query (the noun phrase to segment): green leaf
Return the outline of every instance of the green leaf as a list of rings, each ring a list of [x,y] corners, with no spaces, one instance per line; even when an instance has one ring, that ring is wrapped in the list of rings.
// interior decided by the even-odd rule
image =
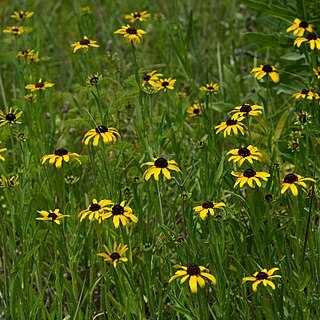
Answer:
[[[309,261],[306,261],[305,266],[305,268],[303,272],[303,278],[301,280],[299,287],[299,291],[303,291],[307,286],[311,279],[311,273]]]
[[[289,110],[286,110],[281,116],[279,121],[275,129],[274,136],[274,141],[278,140],[280,137],[287,120],[288,116],[289,116],[290,112]]]

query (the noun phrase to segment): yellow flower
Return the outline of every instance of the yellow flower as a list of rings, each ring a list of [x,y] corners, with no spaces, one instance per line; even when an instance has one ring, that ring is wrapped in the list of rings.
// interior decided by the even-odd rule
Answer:
[[[1,182],[0,186],[1,188],[12,189],[18,185],[19,185],[19,176],[13,176],[9,179],[8,179],[3,175],[1,175]]]
[[[19,36],[27,30],[25,27],[21,26],[13,26],[12,27],[8,27],[2,31],[4,32],[2,33],[14,34],[12,35],[18,36],[19,34]]]
[[[77,50],[82,49],[84,50],[84,53],[87,53],[89,49],[89,47],[99,47],[99,44],[98,46],[97,41],[91,40],[88,39],[87,36],[84,36],[83,39],[78,42],[71,44],[71,47],[74,47],[73,52],[74,53],[76,53]]]
[[[276,68],[273,66],[266,64],[268,65],[260,65],[260,67],[256,67],[252,69],[250,73],[255,73],[255,75],[254,75],[257,80],[259,80],[268,74],[274,83],[278,83],[280,80],[279,74]]]
[[[297,185],[301,185],[303,188],[307,188],[307,186],[305,182],[303,181],[310,181],[314,182],[316,181],[312,178],[303,178],[302,176],[291,173],[289,174],[287,174],[284,178],[283,183],[281,187],[281,194],[285,193],[288,189],[290,189],[293,195],[296,196],[298,195],[298,190]]]
[[[154,87],[155,87],[157,82],[160,79],[158,78],[163,76],[163,74],[162,73],[158,73],[157,69],[152,71],[143,76],[143,81],[142,85],[143,87],[148,84]]]
[[[300,37],[295,39],[294,44],[295,45],[299,48],[303,42],[308,42],[311,50],[314,50],[316,47],[319,51],[320,49],[320,40],[315,33],[309,33],[304,37]]]
[[[143,40],[142,36],[147,33],[145,31],[141,29],[137,29],[129,25],[122,26],[122,27],[113,33],[117,34],[121,34],[125,37],[127,42],[131,42],[135,44],[138,44]]]
[[[67,163],[71,160],[69,159],[74,159],[78,161],[81,165],[81,161],[79,159],[79,155],[76,153],[71,153],[66,150],[66,149],[61,148],[56,150],[54,154],[44,155],[40,160],[43,165],[47,160],[49,160],[49,164],[55,164],[56,167],[59,168],[61,167],[63,161],[65,161]]]
[[[34,13],[35,12],[22,11],[23,10],[19,11],[15,11],[11,16],[11,18],[18,20],[24,20],[32,17]]]
[[[91,10],[90,6],[83,6],[85,7],[81,7],[80,10],[80,11],[82,15],[86,15],[91,14]]]
[[[139,21],[141,22],[150,18],[151,16],[151,14],[146,11],[141,11],[143,12],[137,12],[131,13],[127,15],[125,15],[125,19],[130,20],[131,23],[133,23],[137,21]]]
[[[33,54],[34,54],[34,50],[28,49],[27,50],[23,50],[17,53],[16,56],[17,57],[25,57],[25,58]]]
[[[320,78],[320,67],[317,67],[317,69],[313,68],[313,71],[315,75],[316,75],[319,80]]]
[[[8,150],[6,149],[8,148],[1,148],[0,150],[0,160],[5,161],[5,159],[1,154],[2,153]],[[1,140],[0,142],[1,144]]]
[[[32,54],[27,56],[27,62],[30,63],[36,63],[40,61],[39,56],[38,58],[39,54],[40,53],[36,52]]]
[[[177,264],[173,266],[174,268],[181,269],[181,270],[176,271],[174,275],[170,278],[169,283],[170,283],[174,280],[179,277],[182,277],[180,281],[181,285],[183,283],[189,278],[189,286],[192,293],[197,293],[197,287],[199,284],[200,288],[204,288],[205,286],[205,282],[204,278],[206,278],[210,280],[215,286],[216,284],[216,279],[213,275],[209,273],[209,269],[206,268],[202,266],[199,266],[193,263],[191,263],[188,267],[179,265]]]
[[[266,178],[270,177],[270,174],[266,172],[257,172],[252,169],[248,168],[250,169],[246,169],[243,173],[241,172],[236,172],[232,171],[231,174],[234,176],[238,177],[234,185],[235,189],[239,184],[241,189],[246,183],[252,188],[256,187],[255,186],[255,184],[259,187],[263,186],[262,185],[259,179],[259,178],[265,181],[269,180]]]
[[[147,182],[153,174],[155,179],[158,182],[160,173],[162,173],[167,179],[171,179],[171,175],[169,170],[174,170],[172,171],[180,172],[180,170],[177,165],[177,163],[173,160],[166,160],[165,158],[159,157],[161,158],[153,158],[153,162],[147,162],[142,164],[141,167],[147,165],[152,166],[146,170],[143,175],[143,176]]]
[[[203,220],[206,220],[208,213],[213,216],[214,216],[214,209],[222,209],[226,206],[225,203],[222,202],[218,203],[214,203],[210,201],[209,201],[202,203],[202,205],[201,206],[197,206],[193,208],[194,211],[200,214],[200,218]]]
[[[254,160],[261,161],[262,155],[258,150],[258,148],[251,145],[247,146],[249,147],[245,147],[238,149],[233,149],[228,152],[227,155],[231,154],[233,156],[229,157],[228,161],[232,161],[232,159],[235,163],[239,162],[239,166],[241,166],[244,162],[246,160],[252,164]]]
[[[216,83],[212,83],[212,82],[208,84],[204,84],[206,85],[200,87],[199,89],[202,91],[206,91],[208,93],[212,93],[218,91],[219,87],[220,86]]]
[[[35,100],[37,96],[36,94],[28,94],[23,97],[28,101],[31,102],[35,101]]]
[[[291,96],[296,99],[303,98],[307,98],[309,100],[316,99],[320,99],[320,97],[317,93],[310,91],[312,90],[306,89],[304,89],[300,92],[296,93]]]
[[[120,135],[116,128],[111,127],[107,127],[102,125],[98,126],[94,129],[89,130],[84,136],[83,140],[82,141],[86,144],[84,145],[88,145],[90,140],[93,138],[93,146],[96,147],[98,146],[99,140],[101,136],[101,138],[105,144],[112,142],[115,143],[117,140],[117,135],[120,139]]]
[[[187,111],[191,117],[193,117],[200,116],[202,113],[202,108],[200,104],[198,103],[197,103],[193,104],[194,105],[188,107]]]
[[[275,290],[275,286],[273,282],[268,279],[278,278],[282,278],[281,277],[280,275],[273,275],[275,271],[279,270],[279,268],[273,268],[268,271],[266,270],[268,269],[263,269],[259,272],[255,272],[253,276],[254,277],[244,277],[242,280],[242,284],[243,284],[248,281],[254,281],[253,285],[252,283],[252,288],[255,293],[257,291],[257,287],[261,282],[265,286],[269,285],[273,290]]]
[[[36,84],[29,84],[25,86],[25,90],[26,89],[33,91],[45,91],[46,89],[51,87],[54,86],[54,83],[50,83],[46,81],[44,82],[42,82],[42,78],[41,80],[40,78]]]
[[[61,224],[60,219],[67,217],[71,217],[68,215],[66,215],[59,213],[59,209],[55,209],[54,211],[50,210],[49,211],[41,210],[37,212],[43,217],[39,218],[36,218],[36,220],[48,221],[52,221],[59,225]]]
[[[294,31],[293,32],[293,34],[300,37],[304,34],[305,31],[312,33],[313,31],[312,25],[309,24],[305,21],[299,20],[301,19],[296,18],[291,26],[287,28],[286,32]]]
[[[238,106],[233,109],[233,110],[229,112],[229,114],[234,113],[232,116],[232,119],[237,119],[240,117],[248,115],[251,116],[258,116],[262,114],[263,107],[258,105],[254,105],[244,104],[242,106]]]
[[[164,78],[166,79],[160,79],[155,83],[155,87],[159,88],[159,90],[163,89],[165,92],[168,89],[173,90],[175,85],[176,79],[168,78]]]
[[[223,130],[224,130],[224,136],[225,138],[227,134],[229,135],[233,132],[234,135],[238,135],[238,131],[240,131],[241,134],[244,135],[244,128],[247,128],[244,124],[239,121],[241,121],[245,118],[243,117],[239,117],[241,118],[235,119],[229,118],[227,121],[223,122],[219,125],[215,127],[216,131],[216,135],[217,134]]]
[[[89,221],[92,221],[93,219],[98,220],[100,224],[102,220],[102,216],[105,212],[108,205],[113,205],[113,201],[104,199],[98,202],[96,199],[93,199],[92,204],[89,205],[87,209],[81,211],[78,215],[79,218],[80,216],[80,222],[88,216]]]
[[[9,111],[6,115],[1,109],[0,112],[0,127],[5,125],[8,124],[13,124],[17,122],[17,121],[21,116],[23,112],[16,109],[13,112],[13,108],[10,107]]]
[[[120,243],[117,247],[117,243],[115,242],[113,247],[113,251],[109,250],[109,248],[105,245],[103,246],[105,250],[108,253],[98,253],[97,255],[104,258],[104,261],[109,262],[111,262],[113,265],[115,269],[116,267],[118,262],[126,262],[129,260],[125,257],[123,257],[123,256],[128,249],[128,247],[127,245],[123,245],[123,247]]]

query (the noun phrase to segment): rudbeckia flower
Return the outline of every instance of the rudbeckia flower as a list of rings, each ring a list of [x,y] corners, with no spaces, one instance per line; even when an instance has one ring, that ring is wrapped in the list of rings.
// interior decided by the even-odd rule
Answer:
[[[236,172],[232,171],[231,174],[234,176],[238,177],[234,185],[235,189],[239,184],[241,189],[246,183],[252,188],[256,187],[255,186],[255,184],[259,187],[263,186],[262,185],[259,179],[259,178],[265,181],[269,180],[266,178],[270,177],[270,174],[266,172],[257,172],[252,169],[247,169],[243,172]]]
[[[312,33],[313,31],[312,25],[309,24],[305,21],[296,18],[291,26],[287,28],[286,32],[294,31],[293,32],[293,34],[300,37],[304,34],[305,31]]]
[[[141,22],[150,18],[151,16],[151,14],[147,11],[143,11],[141,12],[134,12],[127,15],[125,15],[125,19],[130,20],[131,23],[133,23],[137,21],[139,21]]]
[[[26,89],[33,91],[45,91],[46,89],[51,87],[54,86],[54,83],[50,83],[46,81],[44,83],[40,78],[36,84],[29,84],[25,86],[25,90]]]
[[[171,175],[169,170],[174,170],[172,171],[180,172],[180,170],[177,165],[177,163],[173,160],[166,160],[165,158],[159,157],[161,158],[153,158],[153,162],[147,162],[142,164],[141,167],[147,165],[152,166],[146,170],[143,175],[143,176],[147,182],[153,174],[155,179],[158,182],[160,173],[162,173],[167,179],[171,179]]]
[[[26,57],[34,54],[34,50],[28,49],[27,50],[23,50],[17,53],[16,56],[17,57],[23,57],[27,58]]]
[[[122,27],[113,33],[117,34],[121,34],[125,37],[127,42],[133,42],[134,44],[138,44],[143,40],[142,36],[147,33],[145,31],[141,29],[137,29],[129,25],[122,26]]]
[[[199,266],[193,263],[191,263],[188,267],[179,265],[177,264],[173,266],[174,268],[181,269],[181,270],[176,271],[174,275],[170,278],[169,283],[170,283],[174,280],[179,277],[182,277],[180,281],[181,285],[183,283],[189,278],[189,286],[192,293],[197,293],[197,287],[199,284],[200,288],[204,288],[205,286],[205,282],[204,278],[206,278],[210,280],[215,286],[216,284],[216,279],[213,275],[209,273],[209,269],[206,268],[202,266]]]
[[[239,166],[241,166],[244,162],[246,160],[252,164],[253,160],[260,161],[261,161],[262,155],[258,150],[258,148],[251,145],[247,146],[249,147],[245,147],[238,149],[233,149],[228,152],[227,155],[231,154],[233,156],[229,157],[228,161],[232,161],[232,159],[235,163],[239,162]]]
[[[309,100],[316,99],[320,99],[320,96],[316,93],[315,93],[308,89],[304,89],[300,92],[296,93],[291,96],[296,99],[303,98],[307,98]]]
[[[206,91],[208,93],[212,93],[218,91],[219,87],[220,86],[216,83],[212,83],[212,82],[208,84],[203,85],[205,86],[200,86],[199,90],[200,89],[202,91]]]
[[[173,90],[175,85],[176,79],[166,78],[164,79],[159,79],[159,81],[155,83],[155,87],[159,88],[159,90],[163,89],[165,92],[168,89]]]
[[[94,129],[89,130],[84,136],[83,140],[82,141],[86,144],[84,145],[88,145],[90,140],[93,138],[93,146],[96,147],[98,146],[99,140],[101,138],[105,144],[112,142],[115,143],[117,140],[117,135],[120,139],[120,135],[116,128],[111,127],[107,127],[102,125],[99,126],[98,126]]]
[[[17,122],[17,121],[21,116],[23,112],[16,109],[13,112],[13,108],[10,107],[9,111],[6,115],[1,109],[0,112],[0,127],[5,125],[8,124],[13,124]]]
[[[89,49],[89,47],[99,47],[99,46],[96,41],[88,39],[87,36],[84,36],[83,39],[77,42],[71,44],[71,47],[74,47],[73,52],[74,53],[76,53],[77,50],[82,49],[83,49],[84,53],[87,53]]]
[[[5,189],[12,189],[18,185],[19,185],[19,176],[13,176],[9,179],[7,178],[3,175],[1,175],[1,182],[0,187]]]
[[[66,149],[61,148],[56,150],[54,154],[44,155],[40,160],[43,165],[47,160],[49,160],[49,164],[55,164],[56,167],[59,168],[61,167],[63,161],[67,162],[67,163],[71,160],[69,159],[74,159],[78,161],[81,165],[81,161],[79,159],[79,155],[76,153],[71,153],[66,150]]]
[[[210,201],[203,202],[201,206],[197,206],[193,208],[194,211],[200,214],[200,217],[202,220],[206,220],[208,214],[214,216],[214,209],[222,209],[226,206],[225,203],[222,202],[218,203],[214,203]]]
[[[232,116],[232,119],[237,119],[240,117],[248,115],[251,116],[258,116],[262,114],[263,106],[255,105],[243,104],[242,106],[238,106],[233,109],[233,110],[229,112],[229,114],[234,113]]]
[[[8,27],[2,31],[4,32],[2,33],[14,34],[12,35],[19,36],[26,31],[26,28],[22,26],[14,26],[10,27]]]
[[[187,112],[192,117],[200,116],[202,113],[202,108],[200,104],[198,103],[197,103],[193,104],[194,105],[188,107]]]
[[[123,245],[123,247],[120,243],[118,246],[116,242],[115,242],[113,247],[113,251],[112,251],[105,245],[103,246],[104,248],[107,253],[98,253],[97,255],[104,258],[104,261],[109,262],[111,262],[113,265],[115,269],[116,267],[118,262],[126,262],[129,260],[125,257],[123,257],[123,256],[128,249],[128,247],[127,245]]]
[[[105,212],[108,205],[113,205],[113,201],[104,199],[98,202],[96,199],[93,199],[92,203],[89,205],[87,209],[81,211],[78,215],[79,218],[80,216],[80,222],[88,216],[89,221],[92,221],[93,219],[98,220],[100,224],[102,220],[102,216]]]
[[[316,75],[319,80],[320,78],[320,67],[317,67],[317,69],[313,68],[313,71],[315,75]]]
[[[279,268],[273,268],[268,271],[266,270],[268,269],[263,269],[259,272],[255,272],[253,276],[254,277],[244,277],[242,280],[242,284],[243,284],[248,281],[254,281],[253,285],[252,283],[252,288],[255,293],[257,291],[257,287],[261,282],[265,286],[269,285],[273,290],[275,290],[275,286],[273,282],[269,279],[277,278],[281,278],[281,276],[279,275],[273,275],[275,271],[279,270]]]
[[[115,205],[112,207],[107,207],[106,210],[107,212],[102,215],[102,220],[107,219],[111,217],[113,217],[113,223],[116,229],[117,228],[118,228],[120,224],[120,221],[123,226],[127,227],[130,225],[130,221],[132,221],[136,224],[138,222],[138,218],[134,215],[132,210],[129,206],[125,206],[125,201],[123,201],[119,204]]]
[[[67,217],[71,217],[69,215],[65,215],[61,213],[59,213],[59,209],[55,209],[54,211],[50,210],[49,211],[41,210],[37,212],[43,217],[36,218],[36,220],[48,221],[52,221],[59,225],[61,224],[60,219]]]
[[[224,136],[225,138],[227,134],[229,135],[233,132],[234,135],[238,135],[238,131],[240,131],[241,134],[244,135],[244,128],[246,128],[246,126],[241,122],[244,118],[245,117],[241,117],[237,119],[235,119],[229,118],[227,121],[223,122],[219,125],[215,127],[216,131],[216,134],[224,130]]]
[[[98,73],[90,75],[89,75],[86,80],[86,83],[91,86],[96,86],[100,84],[103,79],[103,76]]]
[[[35,94],[28,94],[24,96],[25,99],[30,102],[34,102],[36,99],[37,95]]]
[[[260,67],[256,67],[252,69],[250,73],[255,73],[255,75],[254,75],[257,80],[259,80],[268,74],[274,83],[278,83],[280,80],[279,74],[276,68],[273,66],[266,64],[268,65],[260,65]]]
[[[299,48],[303,42],[308,42],[311,50],[315,50],[313,49],[317,48],[317,50],[320,50],[320,40],[315,33],[309,33],[304,37],[300,37],[295,39],[294,44],[295,45]]]
[[[22,11],[23,10],[19,11],[15,11],[11,16],[11,18],[18,20],[24,20],[32,17],[34,13],[35,12]]]
[[[5,159],[1,154],[2,153],[8,150],[6,149],[8,148],[1,148],[0,150],[0,160],[5,161]],[[1,144],[1,140],[0,142]]]
[[[283,183],[281,187],[281,194],[285,193],[288,189],[290,189],[293,195],[296,196],[298,195],[298,190],[297,185],[301,185],[303,188],[307,188],[307,186],[305,182],[303,181],[310,181],[314,182],[316,181],[312,178],[303,178],[302,176],[291,173],[289,174],[287,174],[284,178]]]
[[[158,73],[157,69],[152,71],[143,76],[143,80],[142,87],[143,87],[148,84],[154,87],[155,87],[157,82],[160,79],[158,78],[163,76],[163,74],[162,73]]]

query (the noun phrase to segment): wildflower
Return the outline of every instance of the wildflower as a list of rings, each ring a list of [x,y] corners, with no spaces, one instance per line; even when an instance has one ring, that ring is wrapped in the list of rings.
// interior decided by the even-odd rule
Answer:
[[[162,13],[155,13],[153,16],[153,18],[157,21],[161,21],[165,19],[165,15]]]
[[[81,7],[80,10],[80,11],[82,15],[86,15],[91,14],[91,10],[90,6],[83,6],[85,7]]]
[[[317,69],[313,68],[313,71],[315,75],[316,75],[319,80],[320,78],[320,67],[317,67]]]
[[[27,63],[36,63],[40,61],[39,56],[39,54],[40,53],[36,52],[32,54],[27,56]]]
[[[314,33],[309,33],[304,37],[300,37],[295,39],[294,44],[295,45],[299,48],[303,42],[305,42],[309,43],[310,49],[313,50],[316,48],[319,50],[320,50],[320,40],[316,34]]]
[[[0,187],[3,188],[12,189],[18,185],[19,184],[18,179],[19,181],[19,176],[13,176],[9,179],[8,179],[3,175],[1,175],[1,182]]]
[[[232,116],[232,119],[237,119],[240,117],[248,115],[251,116],[258,116],[262,114],[263,106],[255,105],[243,104],[242,106],[238,106],[233,109],[233,110],[229,112],[229,114],[234,113]]]
[[[37,96],[36,94],[28,94],[24,96],[25,99],[30,102],[34,102]]]
[[[303,188],[307,188],[307,186],[305,182],[303,181],[310,181],[314,182],[316,181],[312,178],[303,178],[302,176],[291,173],[289,174],[288,174],[284,177],[282,186],[281,187],[281,194],[283,194],[289,189],[290,189],[293,195],[296,196],[298,195],[298,190],[297,185],[301,185]]]
[[[265,198],[266,201],[271,202],[273,201],[273,195],[271,194],[266,194],[264,198]]]
[[[81,211],[78,215],[79,218],[80,216],[80,222],[88,216],[89,221],[92,221],[93,219],[98,220],[100,224],[102,220],[102,216],[105,212],[106,208],[108,205],[112,205],[114,203],[110,200],[108,200],[104,199],[98,202],[96,199],[93,199],[92,204],[89,205],[87,209]]]
[[[163,74],[162,73],[158,73],[157,69],[152,71],[143,76],[143,80],[142,87],[143,87],[148,84],[154,87],[155,87],[157,82],[160,79],[158,78],[163,76]]]
[[[94,86],[95,84],[95,86],[100,84],[103,79],[103,76],[98,73],[94,74],[87,77],[86,82],[88,85]]]
[[[16,57],[23,57],[25,58],[33,54],[34,54],[34,50],[32,49],[26,49],[28,50],[23,50],[18,52],[16,55]]]
[[[277,69],[273,66],[266,64],[268,65],[260,65],[260,67],[256,67],[251,70],[251,73],[255,73],[255,75],[254,75],[257,80],[259,80],[268,74],[274,83],[278,83],[280,79],[279,76]]]
[[[303,98],[307,98],[309,100],[316,99],[320,99],[320,98],[319,94],[315,93],[308,89],[304,89],[300,92],[296,93],[291,96],[296,99]]]
[[[125,15],[125,19],[130,20],[131,23],[133,23],[137,21],[139,21],[141,22],[150,18],[151,16],[151,14],[146,11],[141,11],[143,12],[137,12],[131,13],[127,15]]]
[[[165,158],[159,157],[161,158],[153,158],[153,162],[147,162],[142,164],[141,167],[147,165],[152,166],[146,170],[143,175],[143,176],[147,182],[153,174],[155,179],[158,182],[160,173],[161,173],[169,180],[171,179],[171,175],[169,170],[174,170],[172,171],[180,172],[180,170],[177,165],[177,163],[173,160],[166,160]]]
[[[296,122],[293,124],[298,125],[304,126],[306,124],[311,123],[310,119],[312,118],[311,114],[307,113],[309,112],[302,111],[298,114],[296,118]]]
[[[197,148],[202,149],[206,147],[208,143],[206,142],[208,141],[198,140],[196,143]]]
[[[10,106],[9,112],[6,115],[1,109],[0,112],[0,127],[5,125],[8,124],[13,124],[17,122],[17,121],[21,116],[23,112],[21,110],[20,113],[18,109],[13,110]]]
[[[121,262],[126,262],[129,260],[125,257],[123,257],[123,256],[128,249],[128,247],[127,245],[123,245],[123,247],[120,243],[118,246],[116,242],[115,242],[113,247],[113,251],[109,250],[109,248],[105,245],[103,246],[105,250],[108,253],[99,253],[96,255],[103,257],[105,262],[111,262],[113,265],[115,269],[116,267],[118,262],[123,261]]]
[[[261,161],[262,155],[258,150],[258,148],[251,145],[247,146],[249,147],[245,147],[238,149],[233,149],[228,152],[227,155],[231,154],[233,156],[229,157],[228,161],[232,161],[232,159],[235,163],[239,162],[239,167],[243,164],[245,160],[249,161],[252,165],[253,161],[253,160],[260,161]]]
[[[45,91],[46,89],[51,87],[54,86],[54,83],[50,83],[46,81],[44,83],[40,78],[36,84],[29,84],[25,86],[25,90],[26,89],[33,91]]]
[[[165,92],[168,89],[173,90],[176,80],[171,78],[166,78],[164,79],[159,79],[159,81],[155,83],[155,86],[160,89],[159,90],[163,89]]]
[[[305,21],[304,21],[297,18],[293,21],[295,22],[285,31],[288,32],[293,31],[293,34],[300,37],[304,34],[305,31],[312,33],[313,31],[312,25],[309,24]]]
[[[244,128],[246,128],[246,127],[243,123],[239,122],[241,121],[245,118],[243,117],[239,117],[241,118],[235,119],[229,118],[229,119],[219,125],[215,127],[216,131],[216,135],[217,134],[221,131],[224,130],[224,136],[225,138],[227,134],[230,135],[232,131],[234,135],[238,135],[238,131],[240,131],[241,134],[244,135]]]
[[[87,36],[84,36],[83,39],[78,42],[73,43],[72,42],[71,47],[74,47],[73,52],[74,53],[76,53],[77,50],[82,49],[84,50],[84,53],[87,53],[89,49],[89,47],[99,47],[99,44],[98,46],[97,41],[91,40],[88,39]]]
[[[107,127],[103,125],[99,125],[101,126],[98,126],[94,129],[89,130],[84,136],[83,140],[82,141],[86,144],[84,145],[88,145],[90,140],[93,138],[93,146],[97,148],[98,144],[100,138],[100,136],[105,144],[112,142],[115,143],[117,139],[117,135],[120,139],[120,135],[116,128],[111,127],[107,128]]]
[[[242,280],[242,284],[243,284],[248,281],[254,281],[253,285],[252,283],[252,288],[255,293],[257,291],[257,287],[261,282],[265,286],[269,285],[273,290],[275,290],[275,286],[273,282],[268,279],[278,278],[282,278],[281,277],[280,275],[273,275],[275,271],[279,270],[279,268],[273,268],[268,271],[266,270],[268,269],[263,269],[259,272],[255,272],[253,276],[254,277],[244,277]]]
[[[179,198],[180,196],[181,200],[185,201],[191,198],[192,194],[192,193],[184,191],[180,194],[179,193]]]
[[[69,175],[65,177],[65,183],[73,185],[72,184],[78,183],[77,182],[81,179],[78,177],[74,177],[73,175],[69,176]]]
[[[193,104],[192,106],[188,107],[187,111],[191,117],[193,117],[200,116],[202,113],[202,109],[200,104],[198,103]]]
[[[122,27],[113,33],[117,34],[121,34],[125,37],[127,42],[131,42],[135,44],[138,44],[143,40],[142,35],[146,34],[146,32],[145,31],[141,29],[137,29],[129,25],[122,26]]]
[[[213,93],[217,91],[218,91],[219,87],[220,86],[216,83],[212,83],[212,82],[208,84],[203,85],[205,86],[200,86],[199,90],[200,89],[202,91],[206,91],[208,93]]]
[[[14,34],[12,35],[19,36],[26,31],[26,28],[22,26],[14,26],[10,27],[8,27],[2,31],[4,32],[2,33]]]
[[[225,203],[222,202],[218,203],[214,203],[210,201],[207,201],[203,203],[201,204],[203,205],[194,207],[193,209],[195,212],[200,214],[200,218],[203,220],[206,220],[208,213],[213,216],[214,216],[214,209],[222,209],[226,206]]]
[[[23,20],[31,18],[33,16],[34,12],[22,11],[23,10],[19,11],[15,11],[11,16],[11,18],[18,20]]]
[[[8,148],[1,148],[0,150],[0,160],[5,161],[5,159],[1,154],[2,153],[8,150],[6,149]],[[1,144],[1,140],[0,142]]]
[[[298,151],[299,149],[299,142],[295,140],[291,140],[293,141],[289,141],[288,144],[288,148],[292,150],[293,151]]]
[[[191,263],[188,267],[179,265],[177,264],[173,266],[174,268],[181,269],[181,270],[176,271],[174,275],[170,278],[169,283],[170,283],[174,280],[179,277],[182,277],[180,281],[181,285],[183,283],[189,278],[189,286],[191,290],[192,293],[197,293],[197,287],[199,284],[200,288],[204,288],[205,286],[205,281],[203,277],[207,278],[208,279],[215,285],[216,285],[216,279],[213,275],[209,273],[209,269],[206,268],[202,266],[199,266],[193,263]]]
[[[55,153],[53,154],[44,155],[40,160],[43,165],[47,160],[49,160],[49,164],[55,164],[56,167],[59,168],[61,167],[63,161],[67,162],[67,163],[71,160],[69,159],[74,159],[78,161],[81,165],[81,161],[79,159],[79,155],[76,153],[72,153],[68,152],[68,150],[62,148],[55,150]]]
[[[236,172],[232,171],[231,174],[234,176],[238,177],[234,185],[235,189],[239,184],[241,189],[246,183],[252,188],[256,187],[255,186],[255,183],[259,188],[262,185],[259,179],[259,178],[267,182],[267,178],[270,177],[270,174],[266,172],[257,172],[252,169],[248,168],[250,169],[246,169],[243,173],[241,172]]]
[[[59,213],[59,209],[55,209],[54,211],[50,210],[49,211],[41,210],[37,212],[43,217],[39,218],[36,218],[36,220],[48,221],[52,221],[59,225],[61,224],[60,219],[67,217],[71,217],[68,215],[66,215]]]
[[[14,136],[18,141],[22,142],[26,141],[26,136],[24,132],[16,132],[15,134],[14,132]]]

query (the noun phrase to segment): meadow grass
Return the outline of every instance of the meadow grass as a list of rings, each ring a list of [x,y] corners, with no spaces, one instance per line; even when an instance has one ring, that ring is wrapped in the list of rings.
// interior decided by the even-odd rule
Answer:
[[[2,1],[0,12],[2,30],[12,26],[28,28],[20,35],[1,32],[0,69],[0,173],[2,178],[0,196],[1,253],[0,268],[0,319],[319,319],[319,272],[320,268],[319,205],[317,182],[319,171],[319,90],[320,66],[317,47],[310,49],[311,41],[317,42],[319,4],[315,1],[224,1],[101,1]],[[245,112],[238,114],[244,133],[224,135],[224,130],[217,134],[218,126],[232,116],[229,112],[246,104],[264,107],[254,116]],[[258,161],[240,163],[229,160],[231,151],[250,146],[257,147]],[[84,134],[98,126],[106,126],[116,143],[103,143],[102,130],[93,132],[99,139],[98,146],[84,144]],[[127,24],[147,32],[134,44],[115,32]],[[308,23],[301,36],[286,31],[297,18]],[[152,15],[143,21],[130,22],[124,15],[146,10]],[[71,44],[79,42],[85,37],[99,45],[73,51]],[[40,79],[55,86],[32,92],[24,87],[37,84]],[[246,176],[264,174],[261,187],[253,182],[254,189],[246,181]],[[145,83],[145,75],[155,69],[162,75],[151,85]],[[16,11],[35,12],[32,16],[19,21],[9,17]],[[268,65],[266,76],[258,80],[251,69]],[[161,87],[160,78],[176,79],[172,90]],[[177,265],[187,267],[179,275],[188,277],[184,283],[172,278],[178,270]],[[198,89],[211,82],[220,88],[211,93]],[[214,214],[201,219],[199,211],[214,206]],[[167,161],[178,168],[175,172],[169,165],[171,180],[163,176]],[[116,227],[115,218],[120,216],[129,225]],[[198,279],[197,292],[193,294],[190,279]],[[197,103],[201,111],[199,115],[187,109]],[[158,181],[146,174],[146,170],[160,174]],[[272,267],[281,278],[268,278]],[[304,38],[299,49],[293,42],[299,37]],[[203,273],[214,275],[216,282],[204,277]],[[269,75],[280,76],[280,81],[275,83]],[[15,56],[25,50],[35,50],[22,56]],[[255,293],[251,284],[257,281],[259,285]],[[71,157],[68,163],[63,156],[67,151]],[[255,281],[241,281],[254,275]],[[238,178],[245,184],[234,186]],[[203,277],[206,287],[199,288]],[[67,217],[58,217],[56,209]],[[101,200],[111,200],[104,207]],[[110,127],[121,135],[111,134]],[[290,188],[283,193],[286,182]],[[216,209],[218,202],[226,205]],[[299,195],[293,194],[296,185]],[[61,168],[55,167],[62,160]]]

